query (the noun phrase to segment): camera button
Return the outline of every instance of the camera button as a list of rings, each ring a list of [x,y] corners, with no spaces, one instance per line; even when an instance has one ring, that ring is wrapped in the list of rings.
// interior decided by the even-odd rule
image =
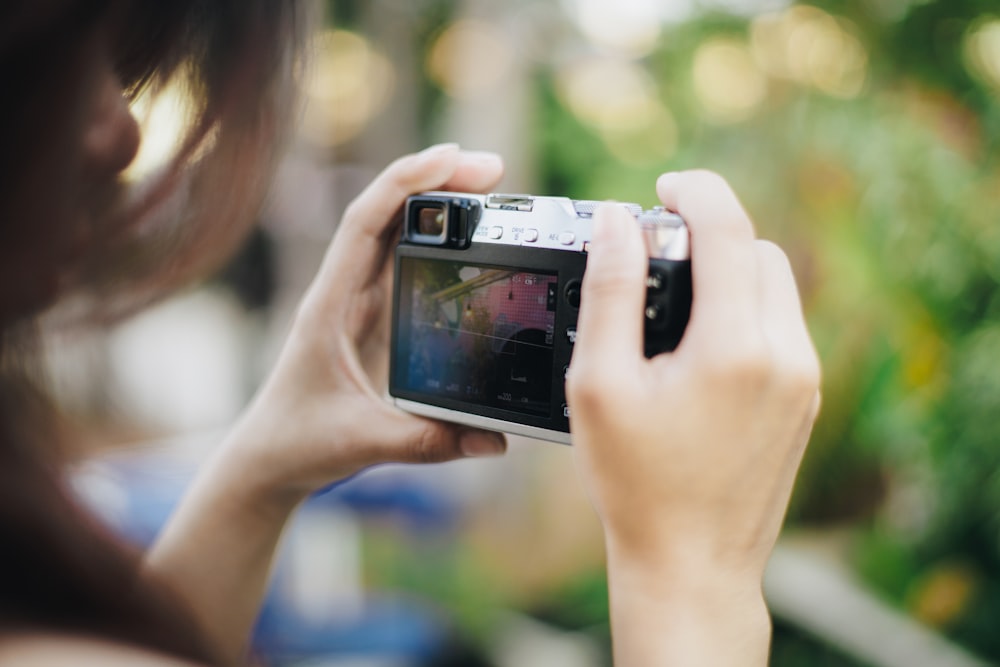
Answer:
[[[656,272],[652,272],[647,276],[646,285],[649,290],[653,292],[659,292],[663,290],[666,282],[666,278],[663,274]]]
[[[581,300],[582,288],[580,281],[572,280],[567,285],[565,289],[565,296],[568,303],[574,308],[579,308]]]
[[[533,243],[537,241],[539,237],[539,233],[537,229],[532,228],[524,229],[524,233],[523,237],[525,242]]]
[[[504,227],[498,226],[494,226],[489,229],[488,234],[489,238],[494,240],[499,239],[503,236]]]
[[[571,245],[575,242],[576,238],[575,234],[570,231],[565,231],[560,233],[558,239],[560,244],[565,245]]]

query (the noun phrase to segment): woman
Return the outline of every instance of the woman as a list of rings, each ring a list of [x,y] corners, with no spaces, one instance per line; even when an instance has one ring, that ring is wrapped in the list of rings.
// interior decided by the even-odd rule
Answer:
[[[298,3],[261,0],[47,0],[6,3],[0,11],[0,80],[11,102],[0,110],[0,539],[0,665],[110,665],[239,664],[282,527],[310,492],[379,462],[435,462],[504,452],[502,436],[405,415],[382,400],[386,369],[391,248],[398,232],[398,211],[407,194],[436,188],[488,192],[503,173],[499,157],[442,145],[392,163],[348,208],[272,374],[215,456],[206,464],[157,543],[147,554],[131,554],[104,533],[69,500],[60,471],[68,435],[55,428],[33,379],[33,321],[44,312],[67,320],[115,318],[210,270],[241,237],[261,199],[287,123],[288,97],[304,23]],[[727,185],[711,173],[665,174],[656,185],[662,202],[685,217],[691,227],[695,299],[687,335],[676,352],[646,361],[641,350],[645,255],[635,224],[616,206],[598,211],[568,385],[578,471],[605,526],[616,664],[766,664],[770,629],[761,593],[761,575],[781,524],[799,460],[818,408],[818,367],[787,260],[776,246],[755,240],[752,225]],[[199,104],[189,135],[172,165],[136,191],[121,185],[121,174],[134,157],[139,137],[127,100],[174,75],[188,76]]]

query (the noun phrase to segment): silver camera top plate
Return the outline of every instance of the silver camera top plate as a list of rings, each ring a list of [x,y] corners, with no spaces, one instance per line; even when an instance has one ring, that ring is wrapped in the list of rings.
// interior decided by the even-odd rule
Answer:
[[[488,195],[450,192],[427,192],[426,195],[458,197],[478,201],[482,208],[482,215],[472,235],[472,242],[530,247],[568,251],[587,252],[591,238],[593,213],[602,202],[590,200],[575,200],[565,197],[493,193]],[[680,261],[690,258],[688,230],[681,217],[660,207],[644,210],[640,205],[632,203],[616,203],[626,209],[640,224],[650,258]]]

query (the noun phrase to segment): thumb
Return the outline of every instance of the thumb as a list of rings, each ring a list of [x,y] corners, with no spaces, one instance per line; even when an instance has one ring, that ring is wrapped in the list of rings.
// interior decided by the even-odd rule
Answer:
[[[462,458],[498,456],[506,452],[506,439],[499,433],[460,426],[414,415],[393,409],[381,419],[382,424],[377,442],[371,443],[375,462],[422,463],[438,463]]]
[[[627,210],[618,205],[601,205],[594,214],[592,239],[583,281],[577,338],[573,354],[573,371],[576,375],[582,366],[589,372],[594,371],[621,369],[623,364],[629,365],[642,358],[643,326],[643,308],[645,304],[645,280],[648,268],[648,260],[640,230],[635,220]]]

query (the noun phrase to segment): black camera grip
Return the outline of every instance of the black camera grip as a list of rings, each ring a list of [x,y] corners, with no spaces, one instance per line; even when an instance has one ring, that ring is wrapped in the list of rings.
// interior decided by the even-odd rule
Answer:
[[[644,345],[645,356],[649,358],[661,353],[674,350],[680,342],[689,320],[692,298],[691,261],[687,260],[650,259],[645,310]]]

